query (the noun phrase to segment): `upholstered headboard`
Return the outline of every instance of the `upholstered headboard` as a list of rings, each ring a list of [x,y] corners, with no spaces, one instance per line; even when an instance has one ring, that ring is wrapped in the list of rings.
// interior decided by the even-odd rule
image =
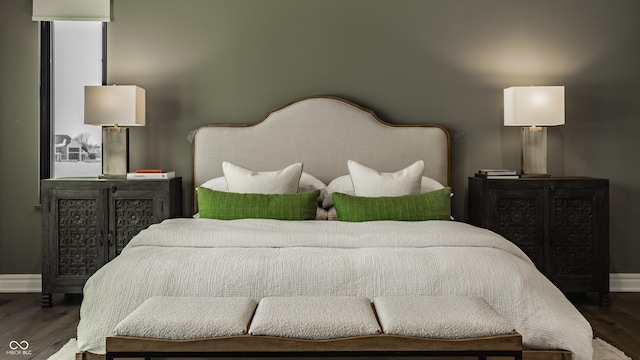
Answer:
[[[445,185],[449,185],[449,134],[444,128],[434,125],[391,125],[382,121],[371,111],[343,99],[332,97],[311,97],[298,100],[270,112],[265,119],[255,125],[209,125],[198,128],[194,136],[193,147],[193,176],[195,188],[212,178],[223,176],[221,163],[226,160],[257,171],[269,171],[279,169],[296,162],[302,162],[304,171],[327,183],[339,176],[348,174],[347,160],[351,159],[384,172],[393,172],[401,169],[420,159],[425,160],[425,175],[438,181]]]

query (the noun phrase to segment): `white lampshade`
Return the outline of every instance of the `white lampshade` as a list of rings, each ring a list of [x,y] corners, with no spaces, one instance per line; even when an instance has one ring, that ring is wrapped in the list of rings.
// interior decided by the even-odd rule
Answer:
[[[511,87],[504,90],[504,126],[553,126],[565,124],[564,86],[526,86],[524,87]]]
[[[101,126],[112,126],[117,124],[119,126],[144,126],[146,109],[145,102],[145,90],[137,86],[131,85],[111,85],[109,86],[85,86],[85,113],[84,120],[85,124]]]

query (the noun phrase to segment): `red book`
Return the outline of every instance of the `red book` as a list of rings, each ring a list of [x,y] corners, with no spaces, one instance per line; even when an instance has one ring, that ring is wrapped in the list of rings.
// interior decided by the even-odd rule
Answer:
[[[137,172],[135,173],[163,173],[167,171],[164,169],[139,169],[135,171]]]

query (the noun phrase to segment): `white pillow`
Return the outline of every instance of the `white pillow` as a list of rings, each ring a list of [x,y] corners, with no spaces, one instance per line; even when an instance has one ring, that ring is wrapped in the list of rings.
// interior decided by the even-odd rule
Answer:
[[[302,172],[299,183],[297,192],[300,193],[307,192],[315,190],[321,190],[321,197],[324,193],[325,188],[326,190],[326,185],[322,181],[311,175],[305,172]]]
[[[424,161],[420,160],[403,169],[393,173],[382,173],[352,160],[348,160],[348,166],[356,196],[369,197],[392,196],[400,196],[420,193],[421,180],[424,172]]]
[[[229,192],[240,193],[279,194],[292,194],[298,192],[298,186],[302,172],[303,163],[295,163],[281,170],[260,172],[249,169],[224,161],[222,166]]]
[[[228,192],[228,189],[226,180],[224,176],[220,177],[219,177],[212,179],[211,179],[199,186],[206,188],[217,191]]]
[[[324,190],[322,206],[326,209],[328,209],[333,206],[332,193],[337,192],[349,195],[355,196],[355,191],[351,179],[350,175],[343,175],[331,181]]]
[[[325,192],[326,186],[322,181],[311,175],[303,171],[299,181],[298,188],[298,193],[307,192],[315,190],[321,190],[321,195]],[[218,191],[228,192],[227,183],[225,177],[219,177],[209,180],[200,186],[213,190]],[[350,179],[347,180],[350,182]]]
[[[322,206],[326,209],[329,209],[329,219],[331,219],[331,207],[333,206],[332,193],[337,192],[355,196],[355,192],[350,175],[343,175],[331,181],[324,191]],[[437,190],[444,188],[444,185],[433,179],[425,176],[422,176],[421,182],[420,193],[424,193]]]

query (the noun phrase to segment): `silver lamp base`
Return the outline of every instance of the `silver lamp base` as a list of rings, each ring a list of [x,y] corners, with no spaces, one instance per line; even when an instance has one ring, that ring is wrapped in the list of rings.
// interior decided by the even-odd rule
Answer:
[[[103,145],[102,150],[102,165],[103,173],[99,178],[126,178],[126,175],[129,170],[128,141],[129,135],[128,128],[122,127],[102,127],[102,141]]]
[[[550,176],[547,172],[547,127],[521,127],[522,140],[521,167],[522,176],[529,177],[546,177]]]

